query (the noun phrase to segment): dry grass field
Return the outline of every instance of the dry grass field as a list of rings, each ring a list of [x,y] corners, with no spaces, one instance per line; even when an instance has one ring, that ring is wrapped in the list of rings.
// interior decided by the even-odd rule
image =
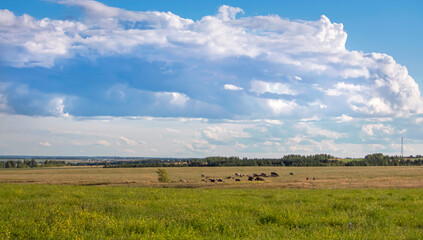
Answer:
[[[0,169],[0,183],[60,184],[65,185],[100,185],[123,186],[168,187],[211,188],[272,188],[331,189],[386,188],[423,188],[423,167],[419,167],[196,167],[166,168],[171,179],[171,183],[159,183],[157,179],[156,168],[117,168],[83,167],[46,168],[24,169]],[[233,179],[226,179],[227,176],[235,177],[235,173],[246,175],[265,173],[269,174],[276,171],[281,177],[266,177],[263,182],[255,181],[248,181],[246,176],[242,177],[238,183]],[[214,183],[201,181],[203,174],[211,178],[222,178],[224,182]]]

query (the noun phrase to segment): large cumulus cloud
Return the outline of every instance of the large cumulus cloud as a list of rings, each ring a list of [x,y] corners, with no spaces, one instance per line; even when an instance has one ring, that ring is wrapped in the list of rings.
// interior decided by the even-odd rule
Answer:
[[[50,82],[42,86],[36,84],[37,79],[13,81],[7,73],[2,76],[0,91],[0,111],[34,115],[132,115],[227,118],[286,118],[294,119],[348,116],[353,117],[405,117],[423,113],[423,102],[418,85],[408,73],[406,68],[386,54],[350,51],[345,48],[347,34],[340,23],[332,23],[326,15],[315,21],[292,21],[276,15],[241,17],[242,9],[222,5],[215,16],[206,16],[196,21],[178,16],[169,12],[136,12],[107,6],[95,1],[61,0],[56,3],[81,8],[85,15],[81,20],[71,20],[35,19],[29,15],[17,16],[9,10],[0,10],[0,57],[3,68],[21,69],[31,76],[31,71],[44,71],[39,69],[51,69],[59,73],[56,77],[50,77]],[[115,77],[80,76],[86,89],[93,89],[89,92],[76,88],[66,88],[75,80],[69,69],[83,59],[96,68],[105,59],[109,59],[109,67],[121,72],[124,67],[132,68],[129,75],[121,74]],[[23,86],[38,94],[25,95],[21,98],[15,92]],[[25,108],[25,102],[32,102],[31,112]],[[54,90],[45,85],[62,85]],[[125,61],[129,64],[118,66]],[[36,106],[37,102],[45,107]]]

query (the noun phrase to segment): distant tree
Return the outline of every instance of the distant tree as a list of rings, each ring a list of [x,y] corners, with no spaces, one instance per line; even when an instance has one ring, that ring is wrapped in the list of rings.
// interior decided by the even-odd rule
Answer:
[[[30,166],[31,168],[38,167],[38,165],[35,159],[31,159],[30,164]]]
[[[18,160],[17,163],[17,168],[24,168],[25,167],[22,161],[20,160]]]
[[[168,182],[170,181],[169,176],[167,170],[163,169],[158,169],[157,171],[158,177],[158,181],[161,182]]]
[[[6,168],[16,168],[16,162],[11,160],[8,160],[5,165]]]

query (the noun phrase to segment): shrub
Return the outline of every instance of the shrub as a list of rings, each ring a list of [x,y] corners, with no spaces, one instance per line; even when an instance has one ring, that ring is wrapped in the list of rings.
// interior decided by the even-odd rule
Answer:
[[[168,182],[170,181],[169,176],[167,170],[163,169],[158,169],[157,171],[158,177],[158,181],[161,182]]]

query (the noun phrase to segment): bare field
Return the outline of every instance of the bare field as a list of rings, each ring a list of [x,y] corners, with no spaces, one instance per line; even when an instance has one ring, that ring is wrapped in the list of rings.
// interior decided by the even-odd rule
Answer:
[[[171,183],[159,183],[157,179],[156,168],[117,168],[83,167],[46,168],[26,169],[0,169],[0,183],[60,184],[65,185],[113,185],[161,187],[242,188],[294,188],[313,189],[332,188],[343,189],[366,188],[423,188],[423,167],[417,167],[196,167],[166,168],[171,178]],[[241,181],[237,182],[233,179],[225,179],[230,176],[235,177],[235,173],[246,175],[265,173],[269,174],[276,171],[281,177],[265,177],[263,181],[248,181],[246,176],[240,178]],[[214,183],[201,181],[203,174],[213,179],[222,178],[224,182]],[[291,171],[295,175],[290,175]]]

